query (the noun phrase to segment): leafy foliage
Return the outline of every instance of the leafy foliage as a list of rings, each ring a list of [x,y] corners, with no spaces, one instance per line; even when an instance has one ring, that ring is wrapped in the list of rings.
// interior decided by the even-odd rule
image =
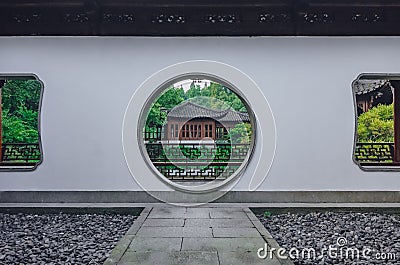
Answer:
[[[3,132],[2,141],[6,143],[38,143],[38,112],[41,86],[39,82],[35,80],[9,80],[4,85],[2,89],[2,123]]]
[[[166,120],[166,114],[165,110],[170,109],[184,101],[184,97],[185,93],[182,88],[177,88],[171,87],[161,94],[161,96],[155,101],[151,107],[146,120],[146,130],[151,132],[154,128],[162,126]]]
[[[245,123],[238,123],[240,124],[236,124],[235,127],[230,130],[230,136],[232,140],[232,142],[237,143],[250,143],[251,135],[252,135],[251,124]]]
[[[358,142],[394,142],[394,132],[393,109],[393,104],[387,105],[380,104],[377,106],[372,108],[368,111],[362,114],[358,118],[358,129],[357,127]]]

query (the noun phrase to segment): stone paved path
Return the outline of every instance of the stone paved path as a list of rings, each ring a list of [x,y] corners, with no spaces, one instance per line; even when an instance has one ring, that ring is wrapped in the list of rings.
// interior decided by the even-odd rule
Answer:
[[[105,264],[132,265],[177,265],[181,264],[190,265],[240,265],[244,264],[255,265],[261,264],[265,265],[294,264],[289,260],[279,260],[275,257],[271,259],[259,259],[256,251],[267,243],[270,247],[278,247],[277,243],[254,215],[248,208],[232,207],[233,208],[179,207],[166,206],[162,207],[158,206],[154,208],[145,208],[134,224],[116,246]]]

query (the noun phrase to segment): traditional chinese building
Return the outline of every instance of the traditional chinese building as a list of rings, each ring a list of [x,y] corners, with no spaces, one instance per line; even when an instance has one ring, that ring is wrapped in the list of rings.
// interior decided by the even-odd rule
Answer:
[[[355,82],[354,87],[354,91],[356,98],[357,110],[357,114],[359,115],[380,104],[392,104],[393,100],[392,86],[389,80],[369,80],[365,79],[365,80],[362,79]]]
[[[239,123],[249,123],[250,119],[248,113],[239,112],[230,108],[225,110],[215,110],[201,106],[190,101],[186,101],[172,109],[168,114],[167,122],[164,128],[164,133],[166,140],[198,140],[206,138],[210,138],[214,140],[219,139],[223,139],[226,134]]]

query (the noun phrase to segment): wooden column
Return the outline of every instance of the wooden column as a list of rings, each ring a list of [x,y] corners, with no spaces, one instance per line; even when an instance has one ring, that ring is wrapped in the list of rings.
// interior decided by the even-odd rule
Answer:
[[[5,83],[5,80],[0,80],[0,162],[2,162],[3,158],[2,139],[2,89]]]
[[[394,89],[393,90],[394,120],[394,155],[393,159],[395,163],[400,163],[400,81],[391,81],[391,84]]]

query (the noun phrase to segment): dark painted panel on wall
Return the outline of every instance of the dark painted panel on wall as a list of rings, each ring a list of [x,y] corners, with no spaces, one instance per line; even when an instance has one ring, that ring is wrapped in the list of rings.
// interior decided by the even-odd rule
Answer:
[[[6,36],[21,35],[41,35],[60,36],[64,35],[81,36],[267,36],[271,35],[292,36],[298,35],[302,36],[391,35],[400,35],[400,0],[366,0],[362,1],[328,0],[234,0],[226,1],[176,0],[172,1],[150,0],[34,0],[6,1],[2,0],[0,4],[0,35]]]

